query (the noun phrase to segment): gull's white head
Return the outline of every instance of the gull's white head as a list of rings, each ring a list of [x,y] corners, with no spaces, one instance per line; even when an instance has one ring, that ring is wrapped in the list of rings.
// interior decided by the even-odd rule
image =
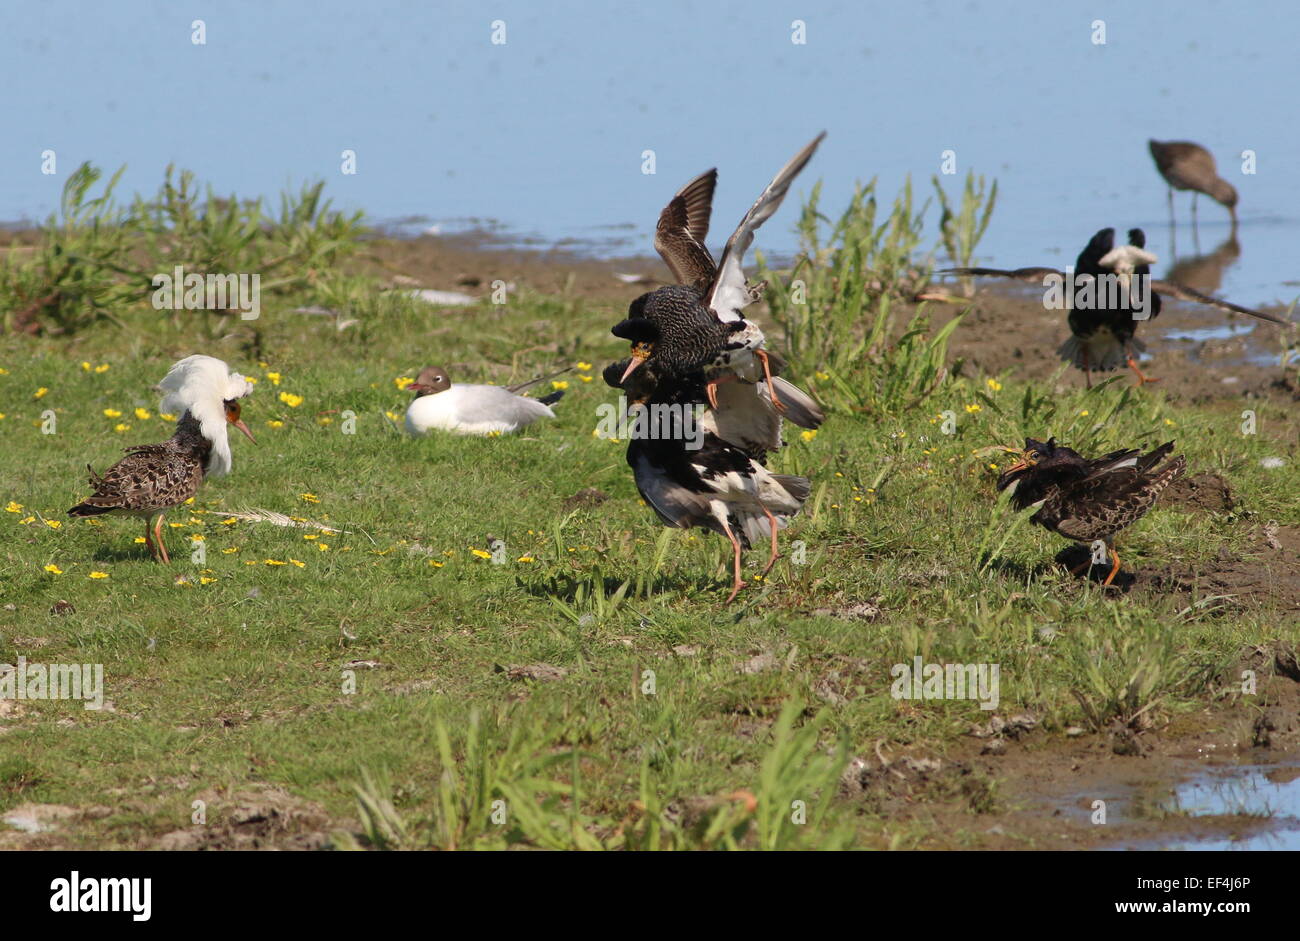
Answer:
[[[205,470],[207,476],[223,476],[231,471],[232,459],[226,425],[232,424],[243,432],[250,440],[254,440],[247,426],[240,418],[240,400],[253,392],[253,384],[238,373],[232,372],[226,363],[213,357],[195,354],[176,362],[157,387],[164,394],[158,409],[182,416],[187,410],[200,424],[200,431],[213,445]]]

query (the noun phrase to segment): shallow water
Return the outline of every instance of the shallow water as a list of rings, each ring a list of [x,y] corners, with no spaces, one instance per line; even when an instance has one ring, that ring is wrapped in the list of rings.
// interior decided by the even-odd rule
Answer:
[[[1178,786],[1164,808],[1198,817],[1217,815],[1247,815],[1267,818],[1267,822],[1256,831],[1233,839],[1214,837],[1190,840],[1176,838],[1141,847],[1189,850],[1300,850],[1300,766],[1243,765],[1213,768]]]
[[[1251,307],[1294,299],[1300,258],[1300,123],[1278,119],[1276,90],[1295,85],[1294,8],[1287,0],[1242,5],[1015,0],[790,6],[777,0],[597,5],[574,0],[499,0],[489,13],[470,1],[432,4],[290,0],[210,13],[206,45],[193,45],[187,26],[155,3],[84,4],[52,0],[30,6],[0,32],[0,74],[23,93],[8,102],[0,162],[0,219],[39,219],[55,208],[66,175],[83,159],[111,169],[127,164],[121,195],[156,189],[168,162],[193,169],[220,194],[265,195],[320,177],[338,207],[362,209],[375,221],[422,218],[453,231],[467,219],[492,220],[530,245],[557,244],[599,255],[650,254],[652,228],[668,196],[705,167],[721,168],[710,244],[715,252],[778,166],[823,127],[830,136],[791,195],[801,200],[821,178],[824,210],[833,215],[847,203],[854,181],[877,177],[888,201],[911,174],[919,204],[932,197],[930,180],[951,150],[956,173],[941,179],[956,194],[968,169],[998,179],[1000,199],[977,256],[996,267],[1070,263],[1094,230],[1143,226],[1163,277],[1178,258],[1212,254],[1229,236],[1227,211],[1202,197],[1198,230],[1190,228],[1190,194],[1178,194],[1172,229],[1165,189],[1146,150],[1147,138],[1196,140],[1208,147],[1241,193],[1238,245],[1225,253],[1216,291]],[[757,246],[770,253],[795,251],[794,210],[786,206],[759,234]],[[57,150],[58,174],[40,173],[40,154]],[[343,149],[356,153],[356,174],[342,172]],[[1243,173],[1241,153],[1255,153],[1256,173]],[[495,18],[508,28],[501,45],[492,41]],[[927,242],[937,234],[937,211],[930,205]]]

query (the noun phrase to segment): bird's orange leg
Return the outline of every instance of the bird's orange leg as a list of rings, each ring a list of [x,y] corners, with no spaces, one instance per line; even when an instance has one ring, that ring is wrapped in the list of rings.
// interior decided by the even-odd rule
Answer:
[[[1110,586],[1120,569],[1120,558],[1117,553],[1112,547],[1111,552],[1114,559],[1113,567],[1103,583],[1103,586]]]
[[[762,365],[765,379],[770,395],[773,406],[780,411],[785,411],[786,407],[780,400],[772,381],[769,358],[768,354],[762,350],[754,350],[755,355],[760,361]]]
[[[170,559],[163,539],[162,530],[162,523],[165,514],[160,513],[155,517],[154,530],[154,537],[161,555],[161,561],[166,564],[170,564]]]
[[[733,589],[723,605],[729,605],[736,597],[743,584],[740,573],[741,567],[741,544],[725,521],[722,522],[723,529],[733,548]]]
[[[146,529],[145,540],[151,556],[151,560],[157,561],[158,554],[152,538],[152,520],[146,520]]]
[[[773,566],[778,557],[778,524],[776,519],[770,511],[765,506],[760,503],[760,507],[768,519],[770,529],[771,545],[770,557],[766,566],[763,570],[762,575],[766,576]]]
[[[728,374],[707,382],[705,388],[706,394],[710,407],[716,410],[718,406],[716,389],[718,385],[728,382],[738,381],[734,375]]]
[[[1131,351],[1125,350],[1128,354],[1127,365],[1133,370],[1137,377],[1137,381],[1136,386],[1140,386],[1146,383],[1151,383],[1160,381],[1160,379],[1146,376],[1141,371]]]

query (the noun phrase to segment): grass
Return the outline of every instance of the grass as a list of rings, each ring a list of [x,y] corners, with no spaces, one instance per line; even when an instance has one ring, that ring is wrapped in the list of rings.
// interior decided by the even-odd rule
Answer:
[[[951,752],[989,715],[971,701],[895,701],[890,667],[920,654],[929,662],[1000,663],[1002,713],[1033,711],[1045,731],[1191,713],[1213,701],[1215,679],[1242,649],[1295,631],[1293,617],[1267,598],[1245,607],[1206,597],[1145,594],[1114,598],[1050,565],[1062,541],[1010,514],[996,498],[989,445],[1052,433],[1085,451],[1177,440],[1193,469],[1225,476],[1243,509],[1213,516],[1159,506],[1124,541],[1130,570],[1212,563],[1222,546],[1245,554],[1258,519],[1300,524],[1297,489],[1257,465],[1277,444],[1265,434],[1243,439],[1236,414],[1167,404],[1159,391],[1132,392],[1122,381],[1058,395],[1007,377],[961,376],[946,368],[943,331],[883,329],[877,318],[901,302],[886,283],[862,305],[841,289],[889,256],[890,284],[907,275],[920,232],[907,196],[882,226],[864,222],[861,197],[831,245],[813,244],[798,266],[814,311],[833,311],[833,324],[792,319],[789,274],[772,287],[770,320],[790,332],[791,375],[826,398],[832,416],[815,436],[792,430],[772,469],[812,476],[815,495],[785,535],[789,556],[760,582],[753,553],[738,603],[722,608],[730,578],[725,542],[704,532],[663,531],[638,498],[619,443],[593,437],[598,405],[611,399],[598,370],[623,352],[606,331],[626,302],[514,294],[507,303],[443,312],[380,289],[364,269],[291,263],[254,323],[209,313],[177,316],[113,295],[103,313],[35,336],[0,334],[0,661],[103,663],[111,711],[84,712],[77,703],[31,702],[1,720],[0,811],[29,801],[112,808],[65,831],[62,845],[130,847],[188,826],[196,794],[272,786],[325,810],[339,848],[783,848],[947,844],[941,830],[842,794],[837,783],[851,756],[870,756],[878,742]],[[164,439],[171,431],[150,390],[177,357],[201,350],[258,379],[244,412],[260,443],[233,437],[234,471],[167,518],[172,567],[151,564],[134,519],[69,520],[63,512],[85,494],[85,463],[102,470],[127,445]],[[512,382],[577,362],[555,420],[515,437],[407,439],[396,428],[408,397],[398,386],[429,360],[483,365],[456,378]],[[317,205],[255,230],[303,258],[355,255]],[[173,208],[171,256],[186,258],[221,232],[251,231],[216,219],[192,231]],[[844,359],[811,378],[828,349],[820,329],[867,341],[860,363]],[[360,323],[346,330],[292,308],[326,302]],[[1285,434],[1282,409],[1260,402],[1261,428]],[[293,527],[228,514],[254,509],[299,518]],[[566,501],[587,487],[609,495],[598,506]],[[228,811],[218,800],[208,822],[221,826]]]

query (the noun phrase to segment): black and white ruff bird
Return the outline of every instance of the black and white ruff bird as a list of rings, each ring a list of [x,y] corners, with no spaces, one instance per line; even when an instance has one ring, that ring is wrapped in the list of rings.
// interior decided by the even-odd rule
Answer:
[[[603,371],[606,383],[622,390],[638,414],[626,455],[639,493],[667,526],[685,528],[701,525],[728,538],[733,550],[733,585],[726,604],[734,600],[743,584],[741,577],[741,552],[764,539],[771,547],[763,575],[768,574],[779,555],[778,533],[801,508],[811,491],[808,478],[771,473],[760,463],[767,451],[780,446],[779,418],[770,420],[775,411],[753,403],[769,394],[767,383],[724,385],[718,408],[696,414],[705,379],[699,371],[681,379],[661,375],[652,364],[628,376],[625,363],[613,363]]]
[[[1047,286],[1063,285],[1071,336],[1057,351],[1061,358],[1084,371],[1087,385],[1091,386],[1092,371],[1111,371],[1126,364],[1136,373],[1138,385],[1159,380],[1143,375],[1135,359],[1146,347],[1135,336],[1139,322],[1159,316],[1162,297],[1172,297],[1246,315],[1275,325],[1290,326],[1289,322],[1276,316],[1240,306],[1171,281],[1151,278],[1150,267],[1158,258],[1146,249],[1145,233],[1140,229],[1130,229],[1128,245],[1116,246],[1114,228],[1099,229],[1077,258],[1072,282],[1065,272],[1049,267],[1029,267],[1010,270],[980,267],[952,268],[939,272],[964,276],[998,276]]]

